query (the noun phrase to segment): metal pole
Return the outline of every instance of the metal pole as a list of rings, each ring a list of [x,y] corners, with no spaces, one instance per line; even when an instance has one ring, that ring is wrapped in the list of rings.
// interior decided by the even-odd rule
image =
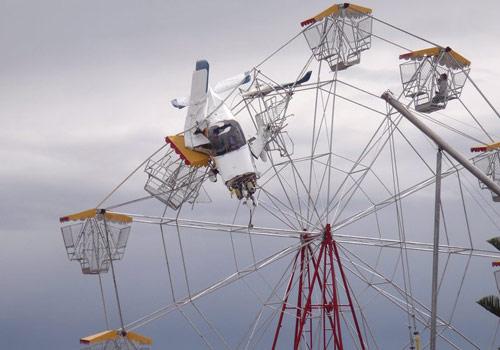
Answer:
[[[295,255],[294,261],[292,267],[292,271],[287,287],[284,297],[278,322],[278,325],[276,329],[274,338],[272,346],[272,350],[275,350],[278,339],[282,325],[283,318],[285,314],[285,312],[287,308],[287,304],[291,289],[292,288],[293,280],[297,266],[297,262],[299,255],[304,247],[302,247],[300,251]]]
[[[413,124],[436,143],[440,149],[445,151],[471,173],[480,181],[493,192],[499,196],[500,196],[500,186],[493,181],[478,168],[471,163],[467,158],[457,151],[426,125],[403,105],[397,100],[394,97],[390,91],[387,91],[380,96],[385,100],[400,113]]]
[[[442,151],[440,148],[437,153],[436,162],[436,176],[435,199],[434,226],[434,236],[432,274],[431,320],[430,331],[430,350],[436,350],[437,320],[437,311],[438,277],[439,244],[440,219],[441,197],[441,180],[442,158]]]
[[[120,301],[119,297],[117,284],[111,250],[109,236],[109,232],[105,216],[105,209],[97,209],[100,215],[102,215],[102,219],[104,224],[105,235],[108,255],[111,268],[114,287],[115,294],[119,315],[121,328],[120,332],[123,337],[126,333]]]
[[[476,84],[470,77],[468,74],[467,76],[469,80],[479,93],[497,116],[499,118],[500,118],[500,114],[499,113],[492,104],[487,98],[484,94]]]

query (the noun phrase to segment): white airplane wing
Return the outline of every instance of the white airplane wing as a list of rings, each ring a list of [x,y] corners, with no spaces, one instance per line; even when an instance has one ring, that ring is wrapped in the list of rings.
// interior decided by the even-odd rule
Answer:
[[[252,98],[261,97],[265,96],[274,91],[284,90],[288,89],[292,89],[305,83],[308,82],[312,75],[312,71],[307,71],[303,77],[296,81],[278,85],[272,86],[260,86],[242,94],[243,98]]]
[[[185,140],[185,146],[192,149],[196,147],[209,143],[209,140],[203,135],[201,131],[204,127],[206,105],[208,88],[209,68],[209,63],[205,60],[200,60],[196,62],[196,67],[192,76],[191,93],[189,99],[188,109],[184,128],[185,132],[184,136]]]
[[[248,84],[251,82],[251,76],[250,72],[245,72],[224,80],[217,83],[214,88],[214,92],[218,94],[221,93],[234,89],[239,86],[243,85]]]
[[[236,88],[236,87],[240,87],[244,85],[250,87],[252,78],[250,72],[245,72],[224,80],[217,83],[213,89],[213,91],[217,94],[223,93]],[[178,97],[172,100],[171,101],[172,106],[176,108],[181,109],[190,105],[190,96],[185,97]]]

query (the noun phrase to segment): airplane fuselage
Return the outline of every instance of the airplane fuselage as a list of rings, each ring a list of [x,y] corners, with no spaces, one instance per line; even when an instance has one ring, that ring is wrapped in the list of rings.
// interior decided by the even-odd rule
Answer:
[[[250,157],[251,156],[248,144],[238,149],[227,153],[223,155],[213,157],[217,170],[229,190],[236,195],[238,199],[249,198],[255,191],[257,179],[254,167]]]
[[[257,177],[251,153],[243,130],[224,100],[219,96],[219,92],[228,91],[250,81],[250,75],[246,73],[219,84],[213,89],[208,86],[209,66],[207,60],[199,60],[193,73],[190,98],[176,98],[171,103],[177,108],[183,108],[188,105],[188,112],[186,117],[184,135],[185,147],[209,155],[213,161],[211,165],[210,178],[215,181],[218,173],[230,191],[236,195],[238,199],[247,198],[253,199],[253,194],[256,188]]]
[[[202,132],[211,143],[203,146],[203,151],[209,154],[213,160],[215,164],[216,171],[221,177],[228,189],[240,199],[245,198],[250,198],[255,191],[257,179],[254,165],[252,161],[252,156],[243,131],[238,122],[234,119],[227,119],[212,123]]]

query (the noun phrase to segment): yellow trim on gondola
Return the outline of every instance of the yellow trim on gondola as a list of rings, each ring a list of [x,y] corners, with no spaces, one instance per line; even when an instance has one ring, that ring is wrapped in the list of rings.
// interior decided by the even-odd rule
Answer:
[[[67,221],[76,221],[83,220],[97,216],[96,215],[96,209],[94,208],[77,213],[68,215],[60,218],[61,223],[62,222]]]
[[[458,52],[451,50],[449,53],[454,59],[465,67],[470,65],[471,63],[471,61],[470,61],[460,54]]]
[[[167,136],[165,141],[171,145],[171,146],[185,163],[190,166],[199,167],[208,165],[210,157],[206,154],[189,149],[185,147],[184,136],[182,135],[176,135],[172,136]]]
[[[133,221],[132,217],[122,214],[120,214],[112,212],[106,212],[104,216],[105,216],[105,219],[111,222],[126,223],[130,223]]]
[[[407,59],[418,58],[427,56],[431,56],[431,57],[439,55],[441,51],[441,48],[437,47],[432,47],[434,48],[430,48],[414,51],[400,55],[399,58],[402,59]]]
[[[495,143],[486,145],[473,147],[471,148],[471,152],[486,152],[498,149],[500,149],[500,142]]]
[[[85,337],[80,339],[80,344],[93,344],[100,343],[108,341],[116,340],[120,337],[125,337],[129,340],[142,345],[152,345],[152,339],[148,337],[142,335],[135,332],[127,332],[122,336],[119,330],[109,330]]]
[[[343,5],[348,5],[347,10],[349,12],[361,14],[368,15],[372,13],[372,9],[370,8],[365,7],[353,4],[349,4],[347,3]]]
[[[107,341],[114,340],[118,337],[117,331],[115,330],[108,330],[96,334],[81,338],[79,343],[86,344],[93,344]]]
[[[60,222],[74,221],[78,221],[96,217],[100,210],[95,208],[89,209],[81,212],[64,216],[60,218]],[[124,223],[130,223],[133,221],[132,217],[122,214],[111,212],[105,211],[104,215],[105,219],[111,222]]]
[[[347,16],[355,16],[368,15],[372,13],[372,9],[353,4],[345,3],[343,4],[336,4],[326,9],[320,13],[313,17],[305,20],[301,22],[301,26],[305,26],[322,20],[326,17],[338,14],[343,10]]]
[[[399,58],[402,59],[417,59],[425,57],[432,57],[439,56],[444,50],[445,54],[449,55],[460,65],[451,65],[459,68],[468,66],[472,63],[463,56],[457,52],[448,47],[447,48],[434,47],[430,48],[414,51],[400,55]]]
[[[314,20],[316,21],[320,21],[324,18],[331,15],[336,14],[339,12],[340,12],[341,6],[337,4],[328,8],[312,18],[316,19]]]
[[[416,350],[420,350],[421,348],[421,339],[419,334],[415,334],[414,338],[415,344],[415,348]]]
[[[152,339],[150,338],[134,332],[128,332],[127,334],[127,338],[130,340],[143,345],[152,345]]]

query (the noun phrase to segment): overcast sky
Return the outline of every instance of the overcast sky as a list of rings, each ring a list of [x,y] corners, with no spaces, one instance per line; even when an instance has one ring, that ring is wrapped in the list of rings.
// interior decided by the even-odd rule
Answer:
[[[330,1],[210,1],[54,0],[40,1],[0,0],[0,238],[0,338],[8,349],[77,349],[79,337],[104,329],[97,280],[81,275],[75,262],[68,262],[60,234],[58,217],[92,207],[132,169],[162,144],[165,135],[175,133],[182,129],[184,113],[172,109],[168,102],[174,97],[187,95],[195,60],[205,58],[211,62],[211,82],[248,70],[300,30],[299,22],[331,5]],[[496,106],[500,106],[500,45],[499,2],[494,0],[478,2],[385,0],[359,3],[374,9],[375,16],[445,46],[449,45],[472,61],[472,77]],[[120,276],[129,320],[166,303],[167,285],[157,232],[145,228],[142,236],[132,234]],[[383,42],[374,41],[374,50],[352,74],[352,79],[379,94],[389,87],[398,90],[398,50],[386,50]],[[140,331],[155,338],[158,350],[174,343],[173,348],[201,348],[202,344],[181,316],[172,317]],[[221,293],[234,303],[231,309],[221,300],[205,306],[216,310],[218,324],[229,333],[239,334],[245,326],[234,309],[240,296],[246,295],[245,288],[240,286]],[[298,45],[275,66],[279,78],[297,74],[295,58],[302,56]],[[426,44],[391,31],[377,24],[373,29],[412,49],[424,48]],[[478,104],[477,111],[493,134],[500,134],[497,122],[485,105]],[[491,336],[496,324],[494,318],[479,312],[479,320],[490,327],[476,331],[480,338]],[[489,274],[484,286],[469,293],[471,306],[477,295],[496,292]],[[129,187],[132,194],[143,195],[140,179]],[[474,266],[478,271],[490,273],[486,259]],[[204,241],[208,250],[218,255],[219,246]],[[197,276],[204,276],[203,264],[195,260]],[[204,250],[193,243],[193,254],[201,254]],[[225,264],[214,258],[214,267],[221,263],[221,276]],[[482,231],[482,238],[495,233]]]

